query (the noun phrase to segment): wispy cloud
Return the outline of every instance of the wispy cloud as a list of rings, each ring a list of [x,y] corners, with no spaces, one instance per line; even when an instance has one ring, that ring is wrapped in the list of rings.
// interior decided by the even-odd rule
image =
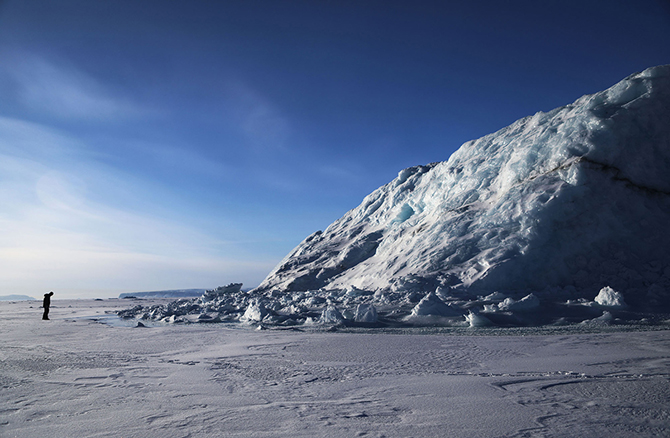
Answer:
[[[241,281],[250,286],[258,284],[277,262],[245,251],[253,232],[227,229],[224,223],[239,223],[238,219],[220,218],[220,230],[213,226],[211,219],[201,220],[196,211],[187,211],[198,203],[180,200],[173,178],[186,180],[193,175],[211,181],[220,181],[221,175],[236,174],[232,178],[240,178],[240,165],[208,159],[206,149],[188,147],[176,139],[174,144],[162,143],[163,134],[150,138],[134,138],[124,131],[114,138],[79,135],[75,124],[62,122],[84,121],[91,132],[89,122],[123,121],[153,113],[119,90],[64,61],[15,52],[10,62],[0,62],[0,80],[7,81],[0,89],[0,98],[13,103],[4,107],[17,109],[11,118],[0,116],[0,293],[41,294],[40,288],[69,293],[74,290],[130,290],[214,286],[231,281]],[[248,87],[237,84],[228,89],[225,110],[231,124],[245,140],[251,156],[268,168],[277,155],[287,153],[291,129],[288,121],[270,101]],[[292,180],[276,169],[268,185],[287,184]],[[197,226],[207,221],[207,230]]]
[[[0,293],[7,294],[17,293],[38,296],[49,290],[57,291],[59,298],[70,298],[98,296],[113,296],[121,292],[198,287],[210,288],[240,280],[251,286],[248,280],[257,278],[258,272],[270,272],[274,262],[245,261],[229,258],[178,258],[132,252],[97,251],[68,248],[61,249],[20,247],[11,248],[1,247],[0,252],[0,275],[3,279],[0,288]]]
[[[240,176],[240,170],[228,163],[207,157],[198,149],[185,146],[167,144],[153,143],[145,141],[136,141],[132,140],[127,142],[128,146],[133,148],[135,155],[140,156],[152,165],[181,174],[195,174],[217,180],[223,177],[227,177],[231,178]]]
[[[11,80],[14,86],[13,94],[15,99],[26,108],[54,117],[64,119],[97,120],[113,120],[139,116],[148,112],[122,92],[113,89],[90,75],[63,62],[56,62],[31,53],[19,52],[20,53],[4,54],[4,58],[9,61],[2,64],[5,76]]]
[[[274,261],[245,260],[239,253],[239,243],[232,242],[226,246],[219,236],[209,235],[186,224],[144,213],[138,213],[91,201],[87,196],[87,182],[74,175],[51,170],[34,180],[39,171],[27,172],[23,190],[27,196],[22,200],[14,199],[8,215],[0,208],[0,290],[30,294],[30,289],[40,287],[68,292],[69,288],[97,290],[103,289],[126,290],[156,289],[182,287],[211,287],[230,281],[242,281],[252,285],[273,267]],[[222,247],[229,247],[229,253],[220,251]],[[0,194],[4,191],[4,184],[0,183]],[[30,196],[30,185],[36,194]]]
[[[83,153],[84,149],[81,142],[54,129],[35,123],[15,118],[5,117],[0,116],[0,153],[26,158],[48,161],[58,156],[62,159],[66,156]]]
[[[344,165],[340,164],[338,165],[331,164],[327,165],[319,166],[318,170],[321,174],[331,179],[338,180],[352,181],[356,181],[361,179],[361,174],[364,170],[358,165]]]
[[[230,81],[227,87],[230,95],[232,112],[250,145],[255,151],[260,153],[269,152],[286,151],[289,137],[291,133],[291,127],[289,121],[271,101],[249,86],[239,81]]]
[[[206,232],[191,225],[189,215],[175,214],[170,218],[160,216],[150,210],[152,203],[170,203],[169,191],[159,194],[153,186],[149,190],[139,175],[129,179],[127,174],[95,161],[84,144],[59,131],[37,124],[9,118],[0,118],[0,292],[35,294],[35,288],[92,290],[129,290],[183,287],[207,287],[230,281],[241,281],[253,286],[273,267],[274,261],[244,260],[241,242],[226,242],[221,234]],[[175,147],[172,160],[187,160],[196,167],[204,163],[196,154],[181,152]],[[163,205],[164,210],[180,211],[180,205]],[[136,206],[149,205],[145,210]]]

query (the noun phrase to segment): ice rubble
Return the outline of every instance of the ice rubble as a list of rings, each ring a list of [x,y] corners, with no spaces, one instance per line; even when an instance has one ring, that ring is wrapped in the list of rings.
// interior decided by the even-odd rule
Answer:
[[[598,304],[605,307],[619,308],[623,308],[627,307],[622,294],[620,292],[613,290],[611,287],[607,286],[600,290],[599,294],[596,296],[594,301]]]
[[[470,311],[465,317],[466,321],[470,327],[484,327],[491,326],[492,322],[486,317]]]
[[[608,286],[604,286],[596,296],[593,301],[584,298],[580,298],[576,300],[569,300],[565,303],[570,306],[581,306],[597,308],[622,309],[629,308],[625,301],[622,293],[613,289]]]
[[[499,302],[498,308],[503,311],[517,311],[524,312],[533,310],[539,307],[540,303],[539,299],[532,294],[530,294],[517,301],[511,298],[505,298],[500,304]]]
[[[635,311],[667,311],[670,303],[670,235],[667,231],[670,216],[670,65],[651,68],[629,77],[605,91],[582,97],[572,104],[526,117],[495,133],[464,144],[448,161],[403,169],[396,179],[369,194],[361,204],[322,231],[310,235],[279,263],[257,289],[247,292],[227,290],[211,298],[177,302],[163,308],[137,309],[126,314],[158,319],[213,312],[220,321],[228,320],[298,325],[308,320],[332,324],[341,323],[414,324],[429,323],[477,325],[480,310],[492,324],[523,324],[546,323],[564,311],[576,320],[593,319],[593,314],[574,315],[589,306],[564,305],[584,300],[622,313],[624,300]],[[605,285],[621,292],[617,295],[600,291]]]

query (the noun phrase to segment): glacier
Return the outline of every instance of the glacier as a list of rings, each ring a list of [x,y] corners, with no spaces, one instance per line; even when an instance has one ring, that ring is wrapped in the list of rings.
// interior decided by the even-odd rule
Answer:
[[[631,314],[667,312],[670,303],[670,97],[670,65],[653,67],[628,77],[607,90],[582,97],[570,105],[526,117],[494,133],[465,143],[446,161],[411,167],[400,171],[397,178],[366,196],[362,203],[324,230],[312,234],[290,252],[255,290],[220,295],[219,309],[202,301],[196,311],[222,313],[217,318],[251,321],[281,324],[286,323],[349,321],[364,324],[469,324],[473,325],[550,323],[559,319],[588,320],[602,314],[602,306],[580,305],[593,302],[603,288],[619,291],[614,300],[626,301],[627,306],[613,306],[607,311]],[[362,306],[366,306],[365,316],[357,316]],[[152,310],[165,319],[164,311]]]

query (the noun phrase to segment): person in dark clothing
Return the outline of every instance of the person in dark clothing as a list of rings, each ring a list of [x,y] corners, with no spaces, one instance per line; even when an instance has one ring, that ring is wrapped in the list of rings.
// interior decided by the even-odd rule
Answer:
[[[49,320],[48,316],[49,312],[50,303],[51,297],[54,294],[52,290],[50,293],[44,294],[43,304],[44,312],[42,320]]]

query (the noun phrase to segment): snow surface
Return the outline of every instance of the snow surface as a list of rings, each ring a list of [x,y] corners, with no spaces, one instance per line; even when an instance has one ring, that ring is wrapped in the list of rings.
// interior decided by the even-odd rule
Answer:
[[[370,194],[362,203],[324,230],[312,234],[293,250],[254,291],[243,291],[238,283],[206,293],[203,297],[162,306],[139,306],[121,312],[122,317],[176,322],[231,321],[291,326],[309,324],[398,326],[409,325],[439,325],[450,326],[568,324],[594,320],[614,324],[646,318],[662,322],[670,310],[670,108],[670,65],[651,68],[629,77],[605,91],[583,97],[564,107],[527,117],[495,133],[464,144],[448,161],[403,169],[393,181]],[[616,296],[601,290],[617,290]]]
[[[464,335],[468,329],[449,329],[438,332],[421,329],[387,332],[375,328],[349,332],[274,330],[255,331],[237,324],[156,324],[152,327],[112,326],[99,322],[117,318],[114,312],[127,304],[126,300],[53,301],[50,321],[42,321],[38,302],[0,303],[0,437],[224,437],[253,438],[350,437],[541,437],[657,437],[670,435],[670,330],[616,332],[597,324],[547,329],[480,329],[479,336]]]

